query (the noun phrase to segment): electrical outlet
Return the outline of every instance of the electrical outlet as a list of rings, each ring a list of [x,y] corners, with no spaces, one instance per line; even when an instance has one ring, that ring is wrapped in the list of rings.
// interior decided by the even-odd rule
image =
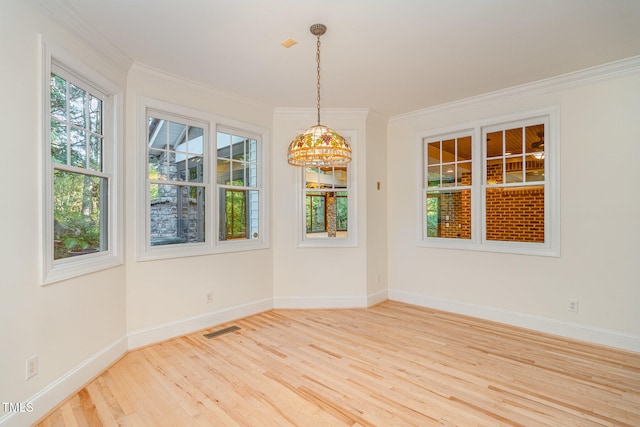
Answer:
[[[26,360],[26,380],[28,380],[38,374],[38,355],[34,355],[27,359]]]
[[[574,312],[578,312],[579,310],[579,303],[578,299],[569,299],[568,302],[568,311]]]
[[[213,301],[213,296],[212,292],[207,292],[205,295],[205,303],[208,304],[212,303]]]

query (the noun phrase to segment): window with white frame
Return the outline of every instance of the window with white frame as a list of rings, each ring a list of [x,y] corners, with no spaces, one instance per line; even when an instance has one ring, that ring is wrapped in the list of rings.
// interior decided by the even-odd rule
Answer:
[[[555,126],[555,115],[550,112],[544,115],[492,124],[480,124],[467,131],[452,132],[437,136],[425,136],[421,138],[422,159],[421,225],[423,246],[458,248],[545,255],[559,255],[559,230],[557,138],[552,138],[551,126]]]
[[[144,235],[140,235],[139,258],[144,259],[165,258],[264,248],[269,246],[264,232],[265,216],[265,200],[263,156],[264,134],[262,129],[246,124],[246,130],[240,130],[243,124],[234,122],[227,126],[219,123],[209,115],[158,101],[143,99],[145,120],[144,151],[140,151],[144,159],[145,182],[144,191],[146,198],[144,207]]]
[[[356,241],[355,212],[355,194],[352,184],[352,175],[356,160],[354,155],[352,162],[345,166],[311,167],[302,168],[302,198],[300,219],[302,218],[300,246],[354,246]],[[348,136],[352,149],[354,149],[354,136]],[[345,135],[344,131],[340,133]]]
[[[45,222],[44,283],[50,283],[112,266],[122,262],[117,249],[116,219],[118,215],[116,208],[118,201],[116,180],[117,147],[114,122],[115,112],[114,94],[110,94],[88,78],[75,71],[71,66],[50,58],[47,63],[46,72],[48,84],[45,96],[48,106],[45,110],[46,126],[45,151],[45,183],[44,216]],[[84,72],[103,79],[85,66]]]

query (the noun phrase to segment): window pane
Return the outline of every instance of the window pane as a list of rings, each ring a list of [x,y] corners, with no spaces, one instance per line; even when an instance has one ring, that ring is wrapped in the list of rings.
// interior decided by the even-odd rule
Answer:
[[[70,172],[54,170],[54,259],[58,259],[98,252],[107,249],[106,235],[107,189],[107,179],[93,176]]]
[[[544,186],[526,187],[492,188],[486,189],[486,239],[493,241],[531,242],[544,243]]]
[[[51,123],[50,137],[51,143],[51,160],[56,163],[67,164],[67,126],[52,120]]]
[[[94,96],[90,96],[89,103],[89,129],[90,131],[98,134],[102,134],[102,101]]]
[[[247,183],[246,185],[250,187],[258,187],[257,164],[255,163],[247,163],[246,166],[245,171],[247,179]]]
[[[150,184],[150,245],[155,246],[182,243],[204,242],[205,194],[204,187],[157,184]]]
[[[525,132],[526,136],[526,140],[525,144],[526,148],[526,153],[544,153],[544,124],[540,124],[538,125],[526,127]]]
[[[89,159],[90,163],[90,169],[98,171],[102,171],[102,142],[103,138],[96,135],[90,135],[90,155]]]
[[[61,121],[66,121],[66,109],[67,103],[66,99],[67,95],[66,90],[66,81],[57,75],[51,74],[50,89],[50,103],[51,119],[57,119]]]
[[[472,163],[470,162],[457,163],[456,180],[458,186],[468,186],[472,185]]]
[[[245,161],[245,138],[233,135],[232,138],[232,157],[234,160]]]
[[[516,128],[514,129],[510,129],[505,131],[506,146],[506,151],[505,155],[509,155],[522,154],[523,150],[522,137],[523,128]]]
[[[544,158],[537,155],[526,156],[526,182],[533,182],[544,181],[545,177],[544,168]]]
[[[334,188],[346,189],[347,187],[347,168],[345,167],[335,167],[334,170]]]
[[[506,172],[505,176],[506,180],[506,183],[523,182],[523,167],[522,156],[511,158],[507,158],[505,164]]]
[[[306,198],[306,225],[307,237],[315,237],[311,234],[318,233],[325,233],[325,193],[307,193]],[[327,236],[318,236],[322,238]]]
[[[217,164],[217,184],[228,185],[231,183],[230,174],[230,161],[223,159],[218,159]]]
[[[449,163],[455,161],[455,154],[456,144],[455,139],[448,140],[442,141],[441,156],[442,154],[442,163]]]
[[[440,167],[439,165],[437,166],[430,166],[428,167],[427,178],[427,183],[428,187],[436,187],[440,186]]]
[[[461,191],[452,191],[427,193],[426,198],[426,215],[427,237],[433,237],[463,239],[471,239],[471,190],[463,190]]]
[[[220,191],[220,240],[249,239],[259,239],[259,192],[252,190],[238,190],[223,188]]]
[[[70,131],[71,158],[70,165],[78,167],[86,167],[87,157],[87,142],[85,130],[81,130],[71,126]]]
[[[432,142],[428,144],[428,163],[429,165],[438,164],[441,162],[440,157],[440,142]]]
[[[501,158],[491,160],[487,160],[486,171],[486,184],[490,185],[501,184],[503,183],[503,159]]]
[[[448,164],[442,166],[442,187],[446,187],[455,186],[455,164]]]
[[[148,178],[152,180],[164,180],[167,178],[166,173],[167,167],[166,162],[165,151],[149,149],[148,166]]]
[[[319,187],[318,182],[319,179],[318,174],[318,168],[316,167],[307,167],[305,173],[306,188],[315,188],[317,189]]]
[[[72,84],[69,84],[69,101],[68,105],[69,109],[69,121],[74,124],[84,128],[86,127],[86,117],[87,95],[86,91]]]
[[[468,137],[463,137],[458,139],[457,146],[457,161],[463,161],[472,159],[472,151],[471,140],[472,142],[471,136],[466,136]]]
[[[235,161],[231,161],[232,173],[232,180],[231,185],[241,186],[245,186],[245,176],[244,163]]]
[[[217,157],[231,159],[230,145],[231,147],[231,135],[223,132],[218,132],[216,137],[217,141]]]
[[[495,157],[503,155],[503,146],[502,131],[497,131],[499,132],[495,132],[487,134],[487,157]]]
[[[190,154],[195,155],[201,155],[205,152],[203,151],[204,145],[204,132],[202,128],[189,126],[188,131],[188,138],[186,151]]]
[[[188,172],[189,170],[188,179],[189,182],[195,182],[202,183],[204,178],[204,169],[203,171],[204,160],[202,156],[192,156],[188,161]]]
[[[245,157],[246,161],[251,162],[256,162],[257,160],[257,141],[254,139],[248,139],[245,147],[246,149],[246,155]]]
[[[331,189],[334,187],[333,182],[334,181],[333,176],[333,167],[320,167],[319,170],[319,180],[320,188]]]

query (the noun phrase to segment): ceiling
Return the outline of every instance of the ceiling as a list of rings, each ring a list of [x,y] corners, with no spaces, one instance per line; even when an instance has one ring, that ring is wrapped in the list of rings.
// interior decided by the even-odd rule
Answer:
[[[38,0],[50,9],[59,6],[78,15],[77,19],[108,41],[131,60],[273,107],[316,108],[316,39],[309,31],[310,24],[323,23],[329,28],[321,40],[322,108],[369,108],[383,115],[392,116],[559,75],[634,56],[640,55],[640,0],[187,0]],[[279,44],[289,37],[299,42],[288,50]]]

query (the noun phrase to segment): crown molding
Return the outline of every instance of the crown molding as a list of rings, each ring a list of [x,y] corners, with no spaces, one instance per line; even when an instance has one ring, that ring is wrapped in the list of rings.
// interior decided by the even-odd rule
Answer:
[[[74,9],[64,0],[32,0],[36,7],[44,11],[48,17],[88,45],[91,49],[105,57],[109,58],[113,63],[124,71],[128,71],[133,62],[130,58],[89,25],[84,22],[78,15]]]
[[[470,106],[493,101],[503,101],[518,97],[544,94],[601,81],[619,77],[640,71],[640,56],[632,57],[592,67],[529,83],[495,91],[484,94],[442,104],[391,117],[389,123],[401,122],[433,113]]]

